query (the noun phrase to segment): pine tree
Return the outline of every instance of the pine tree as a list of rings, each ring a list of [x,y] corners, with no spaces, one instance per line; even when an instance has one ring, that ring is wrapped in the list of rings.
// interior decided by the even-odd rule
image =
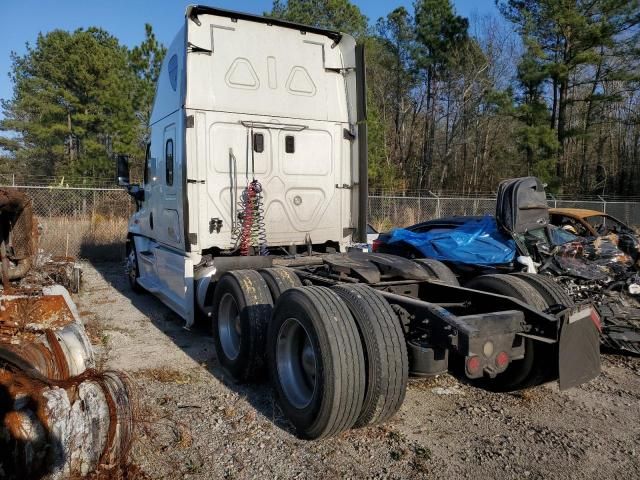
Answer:
[[[359,8],[347,0],[274,0],[271,12],[265,12],[265,15],[290,21],[339,31],[350,34],[358,38],[364,37],[367,29],[367,17],[363,15]]]
[[[417,47],[415,51],[415,60],[418,67],[422,72],[426,91],[426,113],[422,146],[422,157],[419,170],[419,185],[424,188],[429,186],[431,170],[433,165],[433,150],[436,126],[434,103],[438,79],[448,67],[452,52],[468,40],[468,20],[463,17],[456,15],[451,0],[420,0],[415,2],[415,18],[417,38]]]
[[[0,130],[17,132],[13,144],[4,142],[4,147],[12,153],[16,162],[28,166],[30,171],[48,175],[64,175],[68,177],[110,176],[113,170],[111,157],[116,153],[137,154],[135,134],[136,119],[131,94],[132,74],[127,64],[127,50],[112,36],[97,27],[71,33],[59,30],[39,35],[34,47],[28,45],[24,56],[12,55],[12,78],[14,85],[14,98],[1,102],[5,118],[0,123]]]
[[[4,117],[0,122],[0,131],[9,132],[0,139],[0,146],[8,153],[3,163],[13,166],[13,171],[49,176],[63,176],[70,181],[86,177],[103,178],[112,176],[114,155],[122,153],[131,155],[135,159],[143,159],[146,131],[157,78],[165,49],[156,40],[151,27],[146,25],[146,41],[129,52],[114,36],[99,28],[80,29],[73,32],[58,30],[39,35],[34,46],[28,45],[25,55],[12,54],[11,78],[14,84],[13,98],[2,101]]]
[[[638,75],[629,75],[630,66],[637,62],[640,18],[639,2],[635,0],[509,0],[499,2],[500,9],[506,18],[515,24],[527,49],[528,55],[535,59],[538,70],[550,81],[551,97],[550,127],[555,130],[559,147],[556,162],[556,176],[560,178],[568,176],[569,164],[567,145],[570,139],[579,137],[583,145],[582,163],[579,176],[584,190],[588,184],[586,177],[588,171],[586,146],[595,106],[615,99],[606,94],[602,86],[608,80],[633,80]],[[585,102],[587,106],[581,127],[573,126],[568,117],[569,108],[579,102]],[[586,89],[579,89],[584,85],[591,85]],[[609,61],[615,57],[619,61]]]
[[[166,47],[159,43],[156,38],[151,25],[145,23],[145,40],[139,45],[130,50],[128,56],[129,65],[135,77],[133,100],[139,122],[140,130],[138,136],[138,140],[142,148],[147,140],[147,130],[151,114],[151,110],[154,99],[156,87],[156,83],[159,76],[162,63],[166,53]]]

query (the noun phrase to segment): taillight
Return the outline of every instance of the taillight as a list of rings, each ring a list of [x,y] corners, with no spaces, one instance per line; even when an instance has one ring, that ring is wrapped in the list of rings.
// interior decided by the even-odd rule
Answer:
[[[466,369],[468,374],[472,376],[475,376],[480,372],[481,364],[480,360],[478,356],[472,356],[467,358],[466,363]]]
[[[508,365],[509,361],[509,355],[505,352],[504,351],[497,354],[495,360],[496,368],[497,366],[500,370],[504,368]]]
[[[372,251],[374,252],[378,252],[379,247],[383,244],[382,243],[379,239],[374,239],[372,243]]]

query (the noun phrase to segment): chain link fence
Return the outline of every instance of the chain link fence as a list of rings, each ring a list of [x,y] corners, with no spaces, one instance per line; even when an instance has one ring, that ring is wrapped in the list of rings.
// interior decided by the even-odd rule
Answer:
[[[32,199],[34,212],[40,228],[39,247],[45,252],[54,256],[89,258],[96,260],[114,260],[124,258],[124,242],[127,232],[128,218],[135,209],[130,196],[122,189],[59,188],[49,187],[21,186],[16,188],[25,193]]]
[[[379,231],[386,231],[394,227],[405,227],[419,222],[437,218],[458,215],[477,215],[494,214],[496,205],[496,197],[487,195],[482,197],[442,196],[431,195],[427,197],[419,196],[373,195],[369,197],[368,211],[370,224]],[[580,200],[557,199],[550,196],[548,202],[549,206],[555,208],[579,208],[600,211],[607,213],[635,228],[640,227],[640,199],[610,201],[604,198]]]
[[[55,256],[68,256],[98,260],[118,260],[124,258],[124,242],[126,238],[128,219],[135,209],[131,198],[123,189],[101,188],[22,186],[8,184],[29,195],[33,202],[33,208],[41,229],[39,248]],[[404,227],[425,220],[454,215],[475,215],[494,214],[496,197],[490,194],[475,197],[447,196],[406,196],[385,193],[369,196],[369,223],[379,231],[386,231],[394,227]],[[602,199],[572,200],[549,198],[550,207],[586,208],[606,212],[635,227],[640,226],[640,199],[610,201]]]

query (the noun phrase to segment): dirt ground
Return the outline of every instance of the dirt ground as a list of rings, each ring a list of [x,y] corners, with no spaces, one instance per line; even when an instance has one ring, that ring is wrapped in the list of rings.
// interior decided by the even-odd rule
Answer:
[[[603,354],[603,371],[599,378],[579,388],[560,393],[554,383],[519,394],[493,394],[461,383],[449,375],[427,380],[411,380],[404,405],[392,421],[382,426],[346,432],[339,437],[311,443],[297,439],[273,399],[268,383],[247,386],[234,384],[219,367],[210,337],[204,332],[183,330],[180,319],[150,294],[136,294],[129,289],[122,264],[84,264],[83,289],[77,303],[106,368],[120,369],[130,374],[138,389],[139,426],[132,459],[150,478],[495,478],[533,479],[640,478],[640,359]]]

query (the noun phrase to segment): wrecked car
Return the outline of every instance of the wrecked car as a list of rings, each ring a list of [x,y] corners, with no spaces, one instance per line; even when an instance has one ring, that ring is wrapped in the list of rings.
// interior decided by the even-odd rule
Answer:
[[[595,304],[602,321],[601,343],[606,347],[630,353],[640,354],[640,276],[634,267],[635,259],[619,248],[619,237],[612,232],[607,235],[582,237],[549,222],[549,213],[542,184],[534,177],[506,181],[515,182],[508,190],[503,186],[499,192],[496,216],[455,216],[428,221],[380,235],[373,245],[374,252],[395,254],[411,258],[429,258],[443,262],[453,270],[462,284],[469,285],[480,275],[495,274],[525,275],[529,282],[542,281],[548,289],[550,284],[560,287],[561,293],[554,289],[556,298],[564,307],[589,300]]]
[[[551,208],[549,211],[551,224],[558,226],[580,237],[609,237],[613,243],[617,246],[624,252],[631,256],[634,262],[638,261],[640,257],[640,239],[634,230],[630,227],[614,217],[606,213],[594,210],[573,208]]]

